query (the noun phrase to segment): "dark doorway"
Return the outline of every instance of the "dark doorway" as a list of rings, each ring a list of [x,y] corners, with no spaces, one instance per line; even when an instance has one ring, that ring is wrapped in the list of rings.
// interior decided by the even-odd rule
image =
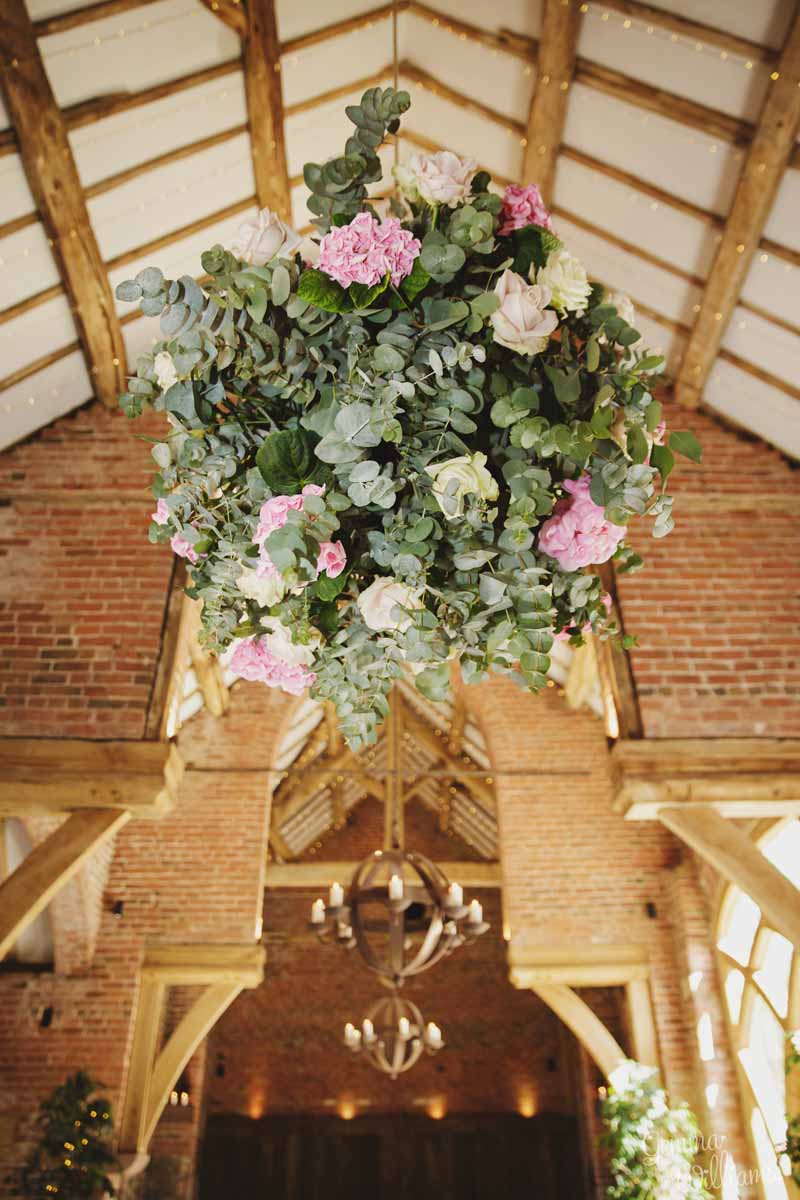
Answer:
[[[568,1200],[580,1200],[583,1195],[577,1122],[571,1117],[543,1114],[528,1120],[514,1115],[445,1118],[441,1120],[412,1116],[360,1116],[350,1121],[327,1117],[265,1117],[257,1121],[237,1116],[211,1116],[203,1145],[198,1200]]]

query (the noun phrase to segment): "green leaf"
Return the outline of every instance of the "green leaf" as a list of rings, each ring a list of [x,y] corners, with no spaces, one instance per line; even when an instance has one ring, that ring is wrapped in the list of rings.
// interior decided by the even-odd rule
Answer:
[[[358,309],[371,307],[377,297],[385,291],[389,283],[390,277],[388,273],[382,280],[372,286],[356,283],[351,284],[349,288],[349,294],[355,308]]]
[[[376,369],[384,373],[390,373],[402,370],[405,365],[405,359],[393,346],[385,344],[380,344],[376,349],[374,353],[374,362]]]
[[[281,306],[288,300],[291,290],[291,283],[289,273],[286,267],[279,263],[273,269],[271,288],[271,298],[274,305]]]
[[[416,258],[411,273],[400,283],[400,290],[404,297],[411,303],[416,297],[431,282],[431,276],[425,269],[422,264],[419,257]]]
[[[247,303],[247,308],[250,315],[256,323],[261,323],[265,315],[268,301],[266,291],[263,287],[256,287],[252,291]]]
[[[422,517],[413,524],[406,533],[406,540],[410,542],[424,542],[433,530],[434,522],[430,517]]]
[[[663,355],[649,355],[637,362],[634,369],[639,372],[646,372],[653,371],[661,367],[665,361]],[[626,346],[628,343],[622,341],[621,335],[618,340]]]
[[[266,484],[275,495],[298,494],[307,483],[323,483],[327,472],[314,453],[315,439],[304,429],[281,430],[269,435],[262,444],[256,456],[256,464]]]
[[[527,278],[532,265],[538,268],[545,265],[547,258],[552,251],[560,248],[562,244],[558,238],[548,230],[540,226],[530,225],[513,233],[513,240],[516,250],[513,266],[514,271]]]
[[[344,589],[347,583],[348,574],[343,572],[335,578],[331,578],[324,573],[320,575],[313,585],[312,590],[315,595],[322,601],[327,602],[334,600]]]
[[[340,313],[352,311],[353,303],[347,292],[333,279],[315,268],[311,268],[304,271],[299,278],[297,293],[299,297],[318,308],[331,312]]]
[[[561,371],[549,364],[544,364],[544,369],[553,387],[558,401],[563,407],[568,408],[574,406],[580,398],[581,390],[580,376],[578,370],[568,371]]]
[[[134,280],[126,280],[117,285],[115,292],[115,296],[120,300],[126,302],[135,302],[141,299],[142,293],[142,289],[138,282]]]
[[[646,427],[649,433],[654,433],[662,418],[662,404],[657,400],[652,400],[645,410],[644,414]]]
[[[594,334],[589,340],[586,346],[586,365],[588,370],[592,372],[597,370],[599,363],[600,353],[598,341],[598,335]]]
[[[416,676],[414,681],[417,688],[427,699],[434,701],[442,701],[446,699],[450,690],[450,664],[447,660],[435,667],[426,668]]]
[[[643,463],[647,460],[650,448],[646,437],[642,428],[638,425],[634,425],[627,433],[627,450],[629,455],[633,462],[638,464]]]
[[[690,431],[674,431],[669,435],[668,444],[672,450],[697,463],[702,463],[702,448],[695,436]]]
[[[651,463],[659,472],[661,476],[662,482],[665,485],[669,476],[673,469],[675,461],[674,456],[668,447],[660,445],[653,445],[651,452]]]

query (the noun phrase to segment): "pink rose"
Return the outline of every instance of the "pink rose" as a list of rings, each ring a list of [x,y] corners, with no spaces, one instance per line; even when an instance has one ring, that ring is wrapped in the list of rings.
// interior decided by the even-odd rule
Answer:
[[[192,564],[197,563],[199,556],[191,543],[181,534],[175,533],[170,540],[170,544],[173,551],[176,555],[186,559]]]
[[[259,514],[259,522],[254,539],[255,543],[262,544],[271,533],[281,528],[285,525],[289,512],[302,510],[304,506],[304,498],[309,495],[320,496],[324,494],[324,486],[309,484],[303,488],[301,493],[293,495],[280,495],[269,499],[261,507]]]
[[[518,229],[531,225],[537,225],[552,231],[552,221],[538,188],[535,184],[524,186],[510,185],[506,188],[503,198],[501,214],[501,224],[498,230],[499,234],[505,236]]]
[[[556,502],[552,515],[542,526],[539,537],[539,549],[556,560],[565,571],[577,570],[588,565],[605,562],[612,556],[626,532],[626,527],[608,522],[603,508],[594,503],[589,493],[590,477],[584,474],[578,481],[565,480],[563,487],[571,495]]]
[[[388,272],[395,286],[412,271],[414,262],[421,250],[421,243],[410,231],[403,229],[399,220],[391,217],[380,223],[367,212],[361,212],[347,225],[334,228],[321,239],[318,268],[345,288],[354,282],[371,286],[380,282]]]
[[[151,515],[151,520],[159,525],[164,525],[169,521],[170,515],[170,511],[165,498],[160,498],[157,503],[156,509]]]
[[[341,541],[333,542],[321,542],[317,564],[317,571],[320,575],[323,571],[332,579],[338,577],[346,567],[346,553]]]

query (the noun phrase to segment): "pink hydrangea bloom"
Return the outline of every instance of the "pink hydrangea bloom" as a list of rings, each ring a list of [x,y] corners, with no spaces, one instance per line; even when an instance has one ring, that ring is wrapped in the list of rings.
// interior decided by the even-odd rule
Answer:
[[[156,509],[151,515],[151,520],[159,525],[163,525],[168,522],[170,515],[170,511],[165,498],[160,498],[157,503]]]
[[[664,444],[667,428],[666,421],[662,419],[658,424],[653,432],[653,443],[660,446]]]
[[[327,541],[321,542],[317,564],[317,573],[325,572],[332,579],[338,577],[346,567],[346,553],[341,541],[334,542]]]
[[[197,563],[199,556],[191,543],[181,534],[175,533],[170,540],[170,544],[173,551],[176,555],[186,559],[192,564]]]
[[[316,674],[300,664],[291,662],[272,652],[268,647],[267,638],[250,637],[239,641],[230,660],[230,667],[239,676],[249,681],[262,682],[271,687],[279,687],[286,693],[297,696],[301,694],[316,682]]]
[[[373,286],[381,281],[388,272],[395,286],[412,271],[414,262],[421,250],[421,243],[410,231],[403,229],[399,219],[391,217],[379,223],[369,213],[361,212],[347,225],[334,228],[321,239],[318,268],[344,287],[357,283]]]
[[[565,480],[564,488],[571,495],[556,502],[552,515],[542,526],[539,538],[539,549],[556,560],[565,571],[577,570],[591,564],[603,563],[610,558],[625,535],[627,528],[608,521],[603,508],[594,503],[589,493],[590,477],[585,474],[576,481]]]
[[[498,230],[499,235],[507,235],[517,229],[533,224],[552,230],[552,221],[538,188],[534,183],[526,186],[509,185],[504,192],[501,214],[501,224]]]
[[[304,505],[304,498],[309,495],[320,496],[324,493],[324,486],[312,484],[308,484],[296,495],[281,495],[273,497],[265,502],[261,507],[259,514],[259,522],[254,540],[258,544],[262,544],[270,534],[281,528],[285,525],[289,511],[300,511]]]

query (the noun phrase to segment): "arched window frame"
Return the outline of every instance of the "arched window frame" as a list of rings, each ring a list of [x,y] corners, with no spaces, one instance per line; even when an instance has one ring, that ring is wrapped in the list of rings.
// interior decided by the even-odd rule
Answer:
[[[744,964],[724,945],[736,907],[745,894],[736,885],[728,884],[721,888],[715,926],[715,947],[723,997],[723,1004],[730,1042],[734,1052],[746,1130],[755,1162],[759,1168],[756,1183],[762,1200],[793,1200],[800,1192],[786,1173],[786,1162],[782,1178],[778,1149],[786,1130],[784,1123],[779,1137],[774,1136],[775,1120],[771,1121],[748,1073],[742,1055],[750,1045],[761,1002],[783,1033],[783,1058],[789,1049],[789,1039],[800,1030],[800,950],[793,946],[786,968],[786,1013],[782,1012],[767,988],[756,976],[762,968],[771,938],[779,936],[759,910],[755,931]],[[770,857],[769,850],[783,837],[796,836],[800,823],[797,817],[760,822],[754,828],[751,835],[756,845]],[[800,1112],[800,1085],[795,1084],[793,1096],[787,1097],[781,1060],[779,1077],[773,1076],[779,1091],[782,1116],[786,1116],[787,1106]],[[731,1001],[727,981],[734,970],[744,978],[738,1008]],[[800,860],[795,875],[787,875],[798,889],[798,903],[800,903]],[[767,1169],[771,1164],[769,1154],[774,1155],[774,1170]]]

